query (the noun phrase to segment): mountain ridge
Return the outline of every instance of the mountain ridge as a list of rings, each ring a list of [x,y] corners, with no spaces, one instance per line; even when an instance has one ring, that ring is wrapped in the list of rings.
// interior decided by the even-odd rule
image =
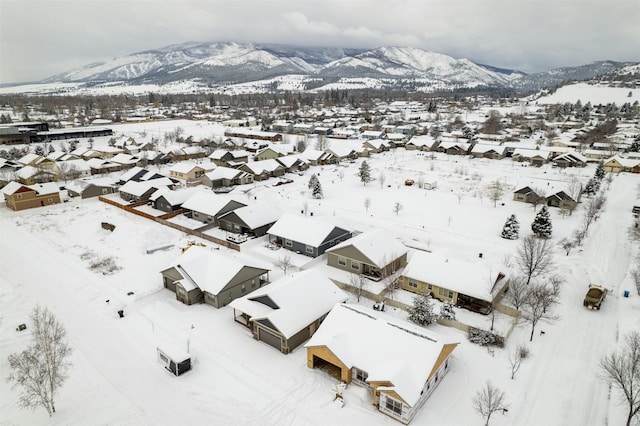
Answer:
[[[441,90],[481,87],[534,90],[555,85],[563,81],[590,78],[614,71],[629,63],[601,61],[575,67],[566,67],[533,74],[476,63],[466,58],[456,59],[448,55],[413,47],[384,46],[373,49],[355,49],[328,47],[304,47],[279,44],[242,43],[230,41],[212,42],[187,42],[139,52],[86,65],[45,79],[41,83],[77,83],[94,84],[119,82],[125,84],[166,84],[181,81],[191,81],[204,87],[228,86],[262,82],[286,76],[302,77],[302,91],[308,85],[315,90],[322,90],[322,81],[344,81],[370,79],[377,87],[392,88],[412,86],[415,90],[429,91],[435,87]],[[279,88],[271,84],[271,91]]]

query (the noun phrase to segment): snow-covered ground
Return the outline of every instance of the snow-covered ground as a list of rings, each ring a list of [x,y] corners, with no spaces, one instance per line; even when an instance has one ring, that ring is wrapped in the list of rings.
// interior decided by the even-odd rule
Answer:
[[[579,100],[584,104],[589,101],[592,105],[614,103],[619,106],[625,103],[633,104],[635,102],[640,100],[640,91],[621,87],[610,87],[604,84],[575,83],[563,86],[559,88],[552,94],[536,99],[536,103],[544,104],[567,103],[565,102],[575,103]]]
[[[248,330],[234,322],[232,308],[216,309],[208,305],[187,306],[175,300],[175,295],[162,287],[160,271],[173,261],[191,238],[178,231],[125,212],[97,200],[73,200],[53,207],[16,212],[0,206],[0,377],[8,376],[7,356],[24,348],[30,340],[29,332],[16,332],[17,324],[28,323],[28,314],[35,304],[47,305],[65,325],[73,350],[71,375],[56,399],[57,413],[50,419],[44,410],[26,411],[17,408],[18,392],[0,380],[0,425],[124,425],[279,424],[304,425],[347,424],[398,424],[373,409],[366,390],[351,384],[346,390],[344,408],[332,404],[335,380],[321,371],[307,368],[305,348],[300,347],[287,356],[252,338]],[[597,363],[601,356],[614,350],[626,331],[640,328],[640,298],[635,292],[628,272],[639,247],[629,241],[627,231],[632,222],[631,210],[640,176],[625,174],[613,177],[603,212],[591,228],[584,244],[567,256],[558,248],[552,273],[565,277],[557,321],[539,326],[546,334],[536,334],[529,344],[529,328],[520,324],[512,334],[506,348],[493,351],[470,343],[461,331],[433,324],[429,328],[460,341],[448,374],[418,414],[412,424],[455,425],[482,424],[470,402],[487,379],[506,391],[511,407],[490,420],[492,425],[620,425],[626,416],[605,383],[598,379]],[[594,173],[594,166],[572,170],[525,167],[508,159],[498,161],[438,155],[432,160],[422,153],[399,150],[368,158],[375,181],[363,186],[356,173],[362,160],[342,166],[314,167],[303,176],[293,175],[294,183],[272,187],[268,181],[249,186],[248,199],[271,203],[283,212],[299,214],[306,204],[316,218],[360,231],[383,227],[407,244],[462,258],[501,261],[513,256],[519,242],[504,240],[499,235],[506,218],[514,212],[521,223],[521,236],[527,235],[535,213],[530,205],[512,201],[512,191],[533,178],[560,181],[575,175],[584,182]],[[172,377],[156,360],[156,346],[168,344],[191,351],[194,369],[181,377]],[[582,204],[571,217],[563,217],[552,207],[553,242],[569,236],[582,220]],[[600,311],[586,310],[581,303],[589,282],[602,283],[612,290]],[[513,381],[507,360],[508,352],[525,342],[532,351]],[[266,261],[276,260],[280,253],[265,248],[265,240],[250,240],[243,247],[244,253]],[[496,207],[485,194],[486,186],[499,179],[509,188]],[[319,173],[325,198],[313,201],[306,186],[311,173]],[[89,267],[92,262],[111,258],[120,269],[107,276]],[[405,179],[438,181],[437,189],[429,191],[404,185]],[[327,268],[320,260],[310,261],[302,256],[293,258],[296,266]],[[146,249],[168,244],[173,247],[146,255]],[[103,221],[117,225],[113,233],[100,228]],[[270,274],[272,281],[283,275],[276,267]],[[403,206],[397,215],[392,208],[397,201]],[[363,203],[368,197],[372,203],[367,212]],[[399,300],[410,301],[412,295],[402,294]],[[391,313],[403,317],[402,311],[390,309]],[[122,308],[124,319],[116,314]]]

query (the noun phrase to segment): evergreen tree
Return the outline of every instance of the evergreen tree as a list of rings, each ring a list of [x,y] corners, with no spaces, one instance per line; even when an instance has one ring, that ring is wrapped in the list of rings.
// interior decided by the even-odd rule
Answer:
[[[518,239],[519,235],[519,231],[520,225],[515,215],[513,214],[508,217],[504,225],[501,235],[501,237],[507,239],[514,240]]]
[[[454,312],[452,303],[445,302],[441,304],[440,315],[441,318],[451,320],[456,320],[455,310]]]
[[[539,237],[550,237],[552,233],[552,225],[550,215],[547,206],[543,206],[541,210],[539,211],[531,225],[531,228],[534,234]]]
[[[359,173],[358,174],[363,185],[365,185],[371,181],[372,180],[370,167],[366,160],[364,161],[363,161],[359,169]]]
[[[321,184],[316,174],[313,174],[310,178],[309,182],[308,183],[308,188],[311,190],[313,198],[318,199],[322,199],[323,197],[323,193],[322,189]]]
[[[436,321],[437,317],[433,310],[434,308],[431,296],[426,294],[415,295],[413,299],[413,305],[408,310],[409,320],[419,325],[423,326],[428,325]]]
[[[596,178],[591,178],[586,184],[584,189],[583,190],[583,194],[589,196],[595,195],[598,192],[599,188],[599,182]]]
[[[48,152],[49,154],[55,152],[55,146],[54,148],[53,144],[49,144],[48,147]]]
[[[6,150],[2,149],[1,151],[0,149],[0,158],[7,159],[7,160],[10,159],[10,155]]]
[[[605,174],[604,165],[603,161],[600,161],[596,169],[594,177],[598,180],[602,180],[604,178]]]
[[[42,145],[39,145],[35,147],[34,153],[39,156],[43,156],[44,154],[44,149]]]

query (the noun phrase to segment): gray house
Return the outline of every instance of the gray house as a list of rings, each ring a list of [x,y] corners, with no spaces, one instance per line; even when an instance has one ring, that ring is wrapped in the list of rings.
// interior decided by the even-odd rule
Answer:
[[[257,237],[265,235],[268,229],[277,221],[281,214],[270,205],[265,203],[258,203],[236,209],[219,217],[220,228],[229,232],[237,234],[245,234]]]
[[[328,249],[352,237],[352,233],[342,228],[335,226],[301,215],[285,214],[267,231],[270,242],[289,250],[312,257],[316,257],[322,255]]]
[[[247,205],[222,194],[216,194],[207,190],[206,192],[197,192],[182,203],[182,208],[188,210],[187,215],[194,219],[207,224],[211,224],[219,225],[219,217],[238,208],[246,206]]]
[[[92,182],[77,179],[66,186],[67,192],[70,197],[80,197],[83,199],[110,194],[118,192],[117,186],[110,182],[105,180],[95,181],[90,181]]]
[[[185,252],[168,268],[161,271],[164,287],[176,293],[176,299],[188,305],[204,302],[218,308],[228,305],[233,300],[257,289],[268,282],[269,269],[252,260],[248,262],[240,258],[227,256],[204,247],[192,246]]]

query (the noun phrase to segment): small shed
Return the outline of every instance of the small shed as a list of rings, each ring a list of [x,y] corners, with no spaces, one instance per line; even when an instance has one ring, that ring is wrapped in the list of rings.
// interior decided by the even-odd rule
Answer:
[[[174,375],[179,376],[191,369],[191,359],[190,354],[173,348],[163,347],[157,347],[157,356],[158,362]]]

